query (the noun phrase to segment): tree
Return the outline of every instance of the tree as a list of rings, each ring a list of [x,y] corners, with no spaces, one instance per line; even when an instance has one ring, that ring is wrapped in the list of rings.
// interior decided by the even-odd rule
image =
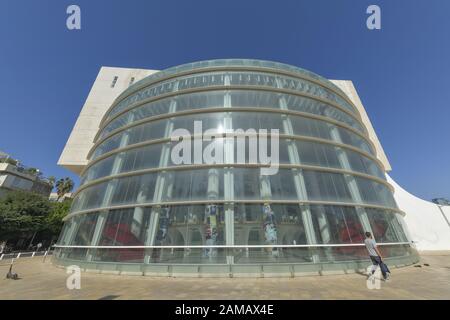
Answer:
[[[35,175],[39,174],[40,170],[39,172],[39,169],[32,167],[28,168],[27,169],[26,167],[25,172],[30,174]]]
[[[7,158],[0,158],[0,163],[7,163],[12,165],[15,166],[18,164],[18,161],[9,157],[5,157]]]
[[[45,219],[45,228],[53,235],[58,235],[62,229],[63,223],[63,218],[69,213],[72,201],[70,198],[61,202],[53,202],[52,207],[49,213]]]
[[[73,180],[68,177],[64,178],[62,178],[57,181],[56,183],[57,195],[58,195],[57,200],[58,200],[63,197],[66,193],[70,193],[73,190],[74,184]]]
[[[47,179],[50,186],[51,184],[52,189],[54,188],[56,179],[54,176],[49,176]]]
[[[51,204],[49,200],[39,194],[21,191],[13,191],[7,193],[4,197],[0,199],[0,239],[7,239],[10,237],[16,237],[19,235],[25,235],[32,234],[41,230],[44,229],[45,217],[50,212]]]
[[[63,225],[63,219],[69,212],[72,200],[68,199],[61,202],[52,202],[40,195],[35,193],[20,191],[12,191],[7,193],[4,197],[0,199],[0,243],[4,240],[10,240],[24,238],[31,244],[36,235],[41,239],[52,240],[59,235]]]

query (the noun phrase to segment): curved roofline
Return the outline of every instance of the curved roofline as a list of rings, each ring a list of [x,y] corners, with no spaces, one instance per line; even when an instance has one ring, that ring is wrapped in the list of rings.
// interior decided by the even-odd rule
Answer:
[[[327,79],[315,73],[305,69],[292,65],[275,61],[258,59],[237,58],[235,59],[222,59],[200,60],[201,61],[187,63],[167,68],[154,73],[136,82],[120,94],[117,98],[118,99],[123,95],[130,91],[139,84],[147,80],[149,81],[156,80],[169,75],[199,68],[221,66],[245,66],[264,67],[289,71],[297,72],[301,74],[305,74],[309,77],[329,83],[339,91],[344,94],[345,94],[342,90]],[[243,63],[236,63],[239,61]]]
[[[134,83],[120,94],[116,98],[104,115],[100,123],[102,124],[108,118],[110,113],[119,101],[137,91],[141,88],[169,77],[177,75],[179,73],[183,73],[198,69],[228,67],[246,67],[263,68],[300,74],[299,75],[319,82],[332,88],[340,95],[350,103],[357,114],[359,115],[357,109],[343,91],[337,86],[329,80],[311,71],[287,64],[268,60],[248,59],[215,59],[211,60],[205,60],[183,64],[167,68],[152,74]]]

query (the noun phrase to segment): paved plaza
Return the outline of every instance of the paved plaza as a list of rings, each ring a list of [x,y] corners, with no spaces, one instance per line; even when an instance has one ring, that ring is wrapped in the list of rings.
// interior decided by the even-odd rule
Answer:
[[[67,274],[64,269],[53,266],[49,259],[43,263],[42,257],[18,259],[13,269],[21,276],[19,280],[8,280],[4,278],[8,270],[8,261],[0,261],[0,299],[166,299],[296,299],[450,299],[450,251],[430,254],[423,254],[420,262],[416,265],[392,270],[392,280],[386,283],[382,282],[379,290],[369,290],[366,285],[366,276],[358,273],[342,275],[312,276],[293,278],[170,278],[82,273],[81,290],[67,290],[66,285]]]

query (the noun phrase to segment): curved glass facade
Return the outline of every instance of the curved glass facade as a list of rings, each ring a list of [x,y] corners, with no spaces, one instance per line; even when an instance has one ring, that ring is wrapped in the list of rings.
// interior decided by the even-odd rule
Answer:
[[[367,254],[361,245],[365,230],[373,233],[385,257],[403,262],[415,260],[415,253],[409,245],[403,227],[402,218],[392,195],[392,187],[387,183],[384,171],[358,112],[342,91],[329,81],[308,71],[287,65],[265,61],[232,59],[200,62],[167,69],[139,81],[120,95],[105,115],[89,155],[90,162],[81,174],[81,183],[57,245],[56,257],[59,261],[84,263],[92,268],[112,268],[144,271],[159,266],[246,266],[271,265],[275,268],[291,264],[296,268],[353,268],[367,260]],[[212,164],[197,163],[179,164],[170,157],[179,142],[170,138],[177,129],[195,133],[194,122],[202,122],[202,129],[215,131],[215,140],[199,142],[203,151],[213,144],[226,161]],[[239,156],[238,130],[255,130],[255,137],[263,130],[277,129],[279,134],[277,173],[270,175],[261,174],[263,165],[249,151]],[[197,154],[194,148],[187,156],[193,160]],[[247,136],[243,146],[252,148]],[[268,139],[269,151],[273,141]]]

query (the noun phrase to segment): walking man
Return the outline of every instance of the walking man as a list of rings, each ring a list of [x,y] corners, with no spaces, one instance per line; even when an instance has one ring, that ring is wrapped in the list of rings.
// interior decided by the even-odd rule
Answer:
[[[373,264],[371,272],[372,276],[379,265],[383,276],[384,281],[388,281],[390,277],[390,272],[387,266],[382,260],[382,256],[377,246],[377,245],[370,232],[365,232],[366,239],[364,241],[367,250],[369,254],[371,260]]]

